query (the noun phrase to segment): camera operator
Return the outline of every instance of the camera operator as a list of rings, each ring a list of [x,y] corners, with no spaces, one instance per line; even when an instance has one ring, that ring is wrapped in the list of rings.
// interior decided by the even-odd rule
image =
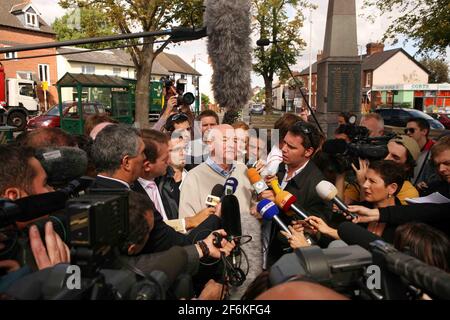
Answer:
[[[15,200],[29,196],[45,193],[53,191],[51,187],[47,185],[47,175],[40,163],[33,155],[31,149],[13,146],[0,146],[0,160],[2,164],[0,171],[0,194],[2,198],[6,198],[11,200]],[[69,262],[70,258],[68,247],[63,242],[59,236],[54,230],[51,222],[47,222],[45,226],[45,246],[42,240],[38,230],[36,226],[30,226],[28,235],[31,249],[38,270],[43,269],[59,263]],[[3,269],[10,273],[3,276],[0,280],[0,291],[4,290],[15,280],[32,271],[30,266],[20,266],[18,262],[12,259],[0,260],[0,270],[3,275]],[[0,252],[6,249],[4,244],[8,241],[10,232],[16,232],[15,228],[12,226],[0,231]]]
[[[401,188],[397,196],[402,204],[406,204],[406,198],[415,198],[419,196],[419,194],[417,190],[407,178],[411,177],[420,151],[419,147],[416,141],[409,137],[402,135],[390,140],[387,146],[388,154],[384,160],[390,160],[400,165],[406,179],[400,187]],[[364,199],[362,190],[365,180],[366,173],[370,162],[366,160],[359,159],[359,169],[352,163],[352,167],[356,174],[356,184],[349,184],[344,191],[344,200],[348,203],[363,201]]]
[[[384,121],[382,117],[379,114],[375,113],[371,113],[369,114],[363,115],[360,122],[360,126],[365,127],[369,130],[369,137],[380,137],[384,135]]]

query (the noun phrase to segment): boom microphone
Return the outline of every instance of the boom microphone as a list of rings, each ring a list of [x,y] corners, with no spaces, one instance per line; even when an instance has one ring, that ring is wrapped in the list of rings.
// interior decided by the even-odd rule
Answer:
[[[337,196],[338,191],[336,187],[331,183],[327,181],[324,180],[320,182],[320,183],[316,185],[316,191],[320,198],[325,201],[330,201],[334,203],[339,209],[349,215],[354,219],[358,217],[354,214],[349,212],[348,209],[347,205]]]
[[[238,110],[248,103],[252,96],[251,81],[252,62],[251,31],[251,5],[249,0],[205,0],[206,7],[204,17],[205,24],[207,28],[208,40],[208,52],[211,62],[213,70],[212,85],[215,100],[220,106],[229,110]]]
[[[247,170],[247,175],[256,192],[258,195],[262,193],[264,191],[268,189],[268,187],[267,185],[258,172],[255,168],[251,168]]]
[[[69,182],[82,176],[85,175],[88,164],[88,158],[86,152],[79,148],[62,146],[57,148],[45,148],[37,150],[35,156],[40,162],[47,174],[47,180],[50,185],[59,187],[64,186]]]
[[[278,216],[279,212],[279,211],[275,203],[267,199],[262,199],[257,205],[257,212],[261,214],[264,220],[271,221],[272,219],[276,221],[279,226],[286,232],[289,234],[291,234],[290,230],[288,228]]]

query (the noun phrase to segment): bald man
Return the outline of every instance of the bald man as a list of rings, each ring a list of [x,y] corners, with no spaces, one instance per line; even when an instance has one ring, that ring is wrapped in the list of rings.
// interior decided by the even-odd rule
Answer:
[[[252,241],[243,247],[250,263],[250,268],[247,280],[238,290],[232,292],[232,298],[239,299],[245,291],[248,284],[261,272],[262,268],[261,226],[259,220],[250,213],[250,209],[253,203],[253,188],[246,175],[247,168],[244,164],[235,162],[236,152],[236,137],[235,130],[230,125],[220,125],[209,130],[206,139],[210,154],[206,161],[190,171],[187,175],[181,188],[180,203],[179,208],[180,218],[191,217],[206,207],[205,201],[215,185],[218,184],[224,185],[226,180],[230,177],[236,178],[238,182],[237,190],[234,194],[237,198],[239,202],[242,231],[242,235],[248,235],[252,236]],[[248,267],[243,263],[244,273]]]

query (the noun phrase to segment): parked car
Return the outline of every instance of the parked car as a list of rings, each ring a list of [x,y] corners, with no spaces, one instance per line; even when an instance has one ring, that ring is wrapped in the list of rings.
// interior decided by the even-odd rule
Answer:
[[[423,112],[415,109],[403,108],[381,108],[374,111],[381,115],[384,120],[385,125],[389,126],[402,127],[406,127],[407,123],[409,119],[418,117],[425,119],[429,122],[431,129],[446,129],[442,123]]]
[[[261,104],[253,104],[250,108],[249,114],[252,115],[263,115],[264,113],[264,106]]]
[[[27,129],[31,130],[43,127],[60,127],[60,119],[59,106],[54,104],[48,111],[41,115],[30,119],[27,124]],[[85,117],[94,114],[106,113],[107,111],[105,106],[97,102],[82,102],[83,113]],[[63,111],[64,117],[71,117],[75,118],[79,117],[77,107],[77,102],[69,101],[71,102],[63,102]]]

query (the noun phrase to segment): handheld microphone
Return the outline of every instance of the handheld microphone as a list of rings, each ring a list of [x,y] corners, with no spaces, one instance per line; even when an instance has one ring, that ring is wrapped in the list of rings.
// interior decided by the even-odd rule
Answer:
[[[227,235],[232,237],[241,236],[242,232],[240,212],[240,208],[238,199],[233,195],[225,195],[222,200],[221,213],[223,229],[227,232]]]
[[[35,156],[40,162],[47,174],[47,180],[50,185],[55,186],[64,186],[69,182],[82,176],[85,175],[88,165],[88,158],[86,152],[80,148],[63,146],[56,148],[45,148],[37,150]]]
[[[263,191],[268,190],[268,186],[267,185],[255,168],[251,168],[247,170],[247,175],[251,184],[252,184],[257,194],[261,194]]]
[[[222,202],[221,201],[221,198],[224,193],[224,186],[220,184],[216,184],[213,188],[211,192],[212,193],[208,195],[206,200],[205,203],[207,207],[216,207],[218,203]]]
[[[271,181],[271,186],[276,195],[275,200],[275,202],[287,215],[290,210],[294,211],[297,215],[299,217],[302,219],[307,219],[308,215],[305,213],[294,204],[297,200],[297,198],[293,195],[287,191],[281,189],[281,188],[278,183],[278,179],[277,181],[276,179]]]
[[[264,220],[271,221],[272,219],[276,221],[276,222],[281,228],[282,229],[289,234],[291,234],[290,230],[289,229],[278,216],[279,212],[279,211],[275,203],[267,199],[262,199],[257,205],[257,212],[261,214]]]
[[[320,183],[316,185],[316,191],[319,196],[322,200],[329,201],[333,202],[339,209],[349,215],[354,219],[358,217],[354,214],[349,212],[348,209],[347,205],[337,196],[338,191],[336,187],[331,183],[327,181],[324,180],[320,182]]]
[[[224,195],[231,195],[235,193],[238,185],[238,181],[237,179],[233,177],[229,177],[226,181],[224,187]]]
[[[213,74],[211,82],[215,100],[220,106],[229,110],[238,110],[250,100],[252,95],[251,80],[252,63],[251,28],[251,5],[249,0],[206,0],[205,7],[204,21],[207,28],[208,40],[207,47],[213,70]],[[239,90],[235,90],[238,86]]]

